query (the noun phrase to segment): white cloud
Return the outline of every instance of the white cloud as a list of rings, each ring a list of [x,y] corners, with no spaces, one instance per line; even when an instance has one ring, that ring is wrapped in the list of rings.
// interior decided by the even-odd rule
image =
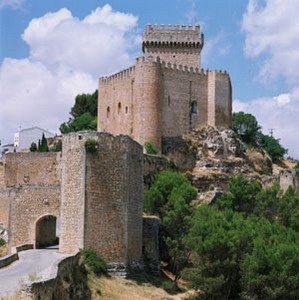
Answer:
[[[299,24],[298,20],[299,10],[299,0],[249,0],[246,12],[243,16],[242,27],[246,35],[244,53],[249,57],[255,58],[258,57],[264,60],[259,72],[259,78],[261,82],[274,82],[279,79],[280,80],[285,79],[290,88],[291,92],[281,94],[276,97],[270,98],[260,98],[247,103],[243,103],[239,101],[234,101],[234,111],[242,110],[251,113],[257,117],[258,121],[264,128],[264,133],[269,133],[267,129],[275,128],[274,134],[276,138],[280,138],[283,145],[289,149],[289,154],[299,159],[299,145],[298,140],[299,124],[298,120],[299,112],[299,88],[298,84],[299,74]]]
[[[227,35],[224,31],[221,31],[214,37],[206,40],[202,52],[202,61],[206,64],[208,64],[212,58],[213,57],[214,58],[217,56],[223,56],[228,54],[230,50],[231,46],[228,42]]]
[[[0,8],[7,7],[11,7],[13,9],[17,9],[21,8],[25,1],[26,0],[0,0]]]
[[[53,13],[49,13],[39,18],[32,20],[22,35],[23,39],[30,46],[30,56],[24,59],[17,59],[5,58],[0,67],[0,92],[1,96],[0,125],[0,137],[8,141],[12,139],[13,133],[17,130],[19,125],[26,126],[36,125],[56,131],[61,123],[68,120],[70,109],[77,94],[81,93],[94,92],[97,87],[97,81],[98,77],[123,69],[134,62],[128,53],[135,44],[136,35],[132,31],[137,24],[137,17],[131,15],[113,11],[110,5],[105,5],[103,8],[98,8],[82,20],[73,17],[70,11],[65,8]]]
[[[244,50],[247,57],[256,57],[264,54],[266,57],[260,70],[259,76],[262,81],[266,82],[270,80],[278,78],[282,75],[291,84],[296,82],[299,78],[299,24],[298,20],[299,10],[299,0],[249,0],[246,12],[243,17],[242,27],[246,34],[246,38]]]
[[[260,98],[247,103],[234,100],[233,107],[234,112],[242,111],[253,114],[257,118],[258,122],[262,127],[262,131],[266,134],[269,134],[269,129],[274,128],[274,138],[281,138],[281,144],[289,150],[288,154],[298,159],[299,159],[299,150],[298,135],[299,97],[299,88],[295,88],[290,94],[282,94],[272,98]]]

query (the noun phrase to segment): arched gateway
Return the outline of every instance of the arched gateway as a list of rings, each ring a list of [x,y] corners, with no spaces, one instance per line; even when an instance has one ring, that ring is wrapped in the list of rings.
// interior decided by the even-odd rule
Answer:
[[[57,226],[57,219],[55,216],[51,215],[46,215],[41,217],[37,220],[37,221],[35,225],[35,248],[39,249],[40,248],[44,248],[49,246],[58,245],[59,241]]]

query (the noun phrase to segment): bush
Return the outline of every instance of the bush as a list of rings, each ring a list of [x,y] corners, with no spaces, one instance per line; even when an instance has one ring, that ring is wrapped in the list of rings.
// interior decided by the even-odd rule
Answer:
[[[107,274],[108,268],[107,264],[101,257],[97,256],[97,255],[94,250],[88,249],[81,249],[80,252],[83,257],[83,261],[92,272],[97,275]]]
[[[99,145],[97,141],[92,139],[88,139],[85,143],[85,148],[87,152],[94,153],[98,150],[98,147]]]
[[[149,142],[145,142],[144,146],[146,151],[146,153],[151,154],[157,154],[159,153],[159,149],[157,149],[152,141],[147,141]]]
[[[296,166],[295,164],[294,169],[299,169],[299,161],[297,161]]]
[[[0,238],[0,247],[5,245],[6,243],[6,241],[4,239]]]

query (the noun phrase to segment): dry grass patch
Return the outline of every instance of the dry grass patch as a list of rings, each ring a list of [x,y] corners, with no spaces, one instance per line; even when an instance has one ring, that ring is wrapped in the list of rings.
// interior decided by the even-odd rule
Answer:
[[[0,246],[0,257],[6,256],[8,253],[8,249],[7,244]]]
[[[167,293],[166,291],[159,287],[157,287],[148,282],[139,283],[135,280],[126,279],[111,277],[97,277],[91,274],[89,276],[89,287],[92,292],[92,299],[99,300],[99,299],[120,300],[142,300],[159,299],[180,300],[185,299],[192,294],[192,291],[189,291],[175,294],[175,295]]]

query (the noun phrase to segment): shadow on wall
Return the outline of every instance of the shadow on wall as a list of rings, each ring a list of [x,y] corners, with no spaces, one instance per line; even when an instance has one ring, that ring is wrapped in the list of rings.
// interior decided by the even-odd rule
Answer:
[[[35,227],[36,231],[35,248],[38,249],[45,248],[51,246],[58,245],[59,243],[59,221],[55,216],[51,215],[48,215],[41,217],[36,223]]]

